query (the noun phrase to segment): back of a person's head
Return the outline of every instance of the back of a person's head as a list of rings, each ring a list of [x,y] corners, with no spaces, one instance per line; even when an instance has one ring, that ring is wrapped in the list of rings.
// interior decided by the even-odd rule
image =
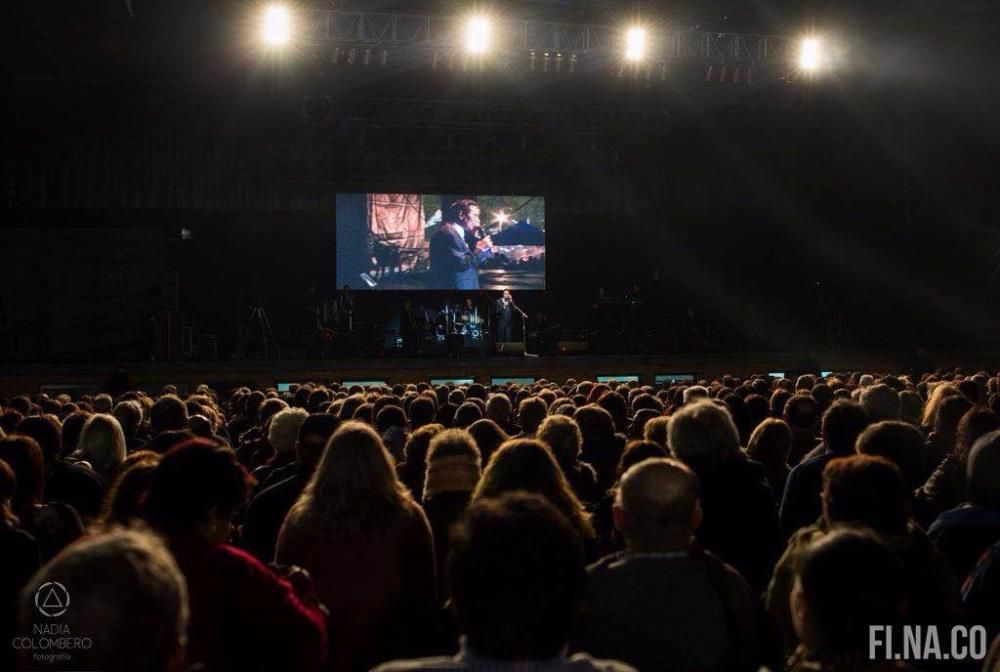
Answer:
[[[461,429],[466,428],[476,421],[482,419],[483,415],[482,411],[477,404],[471,401],[466,401],[461,404],[456,411],[454,419],[454,426]]]
[[[279,454],[289,455],[294,451],[301,427],[308,417],[308,412],[302,408],[286,408],[272,416],[268,425],[267,441],[270,446]]]
[[[851,654],[868,656],[871,624],[896,624],[901,616],[905,594],[902,568],[892,551],[873,534],[855,530],[838,530],[821,538],[809,547],[797,565],[795,584],[792,594],[792,613],[795,629],[808,650],[821,657]]]
[[[577,409],[573,417],[580,429],[585,445],[609,441],[613,439],[616,430],[612,416],[603,408],[595,404],[587,404]]]
[[[1000,418],[994,411],[978,407],[968,411],[959,422],[956,434],[955,449],[955,455],[964,461],[968,456],[969,452],[976,441],[981,437],[1000,428]]]
[[[917,428],[900,421],[883,421],[871,425],[857,438],[856,453],[884,457],[898,466],[907,484],[914,488],[919,487],[926,476],[927,448],[923,436]]]
[[[313,413],[306,418],[299,428],[296,446],[296,457],[299,462],[308,465],[315,465],[319,460],[329,440],[340,424],[339,418],[333,415],[322,413]]]
[[[411,466],[415,465],[422,469],[425,462],[430,443],[435,435],[445,430],[444,426],[436,423],[432,423],[421,427],[409,435],[404,446],[404,458],[406,463]]]
[[[644,440],[654,442],[666,448],[668,439],[669,418],[661,415],[647,421],[643,428],[643,436]]]
[[[634,440],[628,442],[624,447],[623,451],[616,467],[616,475],[619,479],[628,469],[642,461],[653,458],[665,458],[670,457],[670,453],[666,447],[658,443],[646,440]]]
[[[67,548],[39,570],[21,593],[20,616],[22,632],[29,636],[38,625],[63,627],[75,637],[86,637],[87,645],[72,648],[73,669],[88,669],[112,672],[165,672],[181,668],[188,623],[188,598],[185,580],[171,554],[157,537],[148,533],[120,530],[78,541]],[[45,618],[38,604],[61,604]]]
[[[783,411],[783,416],[791,428],[796,429],[812,430],[815,428],[818,411],[818,405],[815,399],[811,395],[807,394],[798,393],[789,398],[786,402]]]
[[[188,440],[172,448],[163,455],[153,474],[147,498],[145,512],[148,523],[167,534],[197,534],[200,528],[213,514],[222,519],[231,518],[244,503],[248,492],[248,475],[232,450],[204,439]]]
[[[564,516],[542,497],[523,493],[515,493],[473,502],[451,534],[448,574],[454,609],[460,630],[476,654],[499,660],[548,660],[558,656],[566,646],[580,608],[586,586],[583,550],[578,536]]]
[[[975,442],[969,454],[967,469],[968,491],[969,501],[976,504],[993,508],[1000,508],[1000,431],[995,431],[985,435]]]
[[[616,496],[616,523],[623,535],[630,550],[647,552],[683,548],[690,545],[701,518],[698,478],[690,468],[675,460],[664,458],[654,458],[642,461],[629,468],[621,477]]]
[[[963,395],[955,395],[946,398],[941,401],[935,418],[934,431],[945,436],[954,436],[961,418],[970,410],[975,406]]]
[[[385,405],[376,413],[374,425],[377,433],[384,435],[386,431],[394,427],[404,428],[408,425],[406,415],[401,407],[394,405]]]
[[[886,420],[898,420],[900,416],[900,400],[898,392],[890,386],[880,383],[863,389],[860,395],[859,402],[868,414],[871,422],[878,422]]]
[[[409,406],[409,413],[410,425],[414,429],[433,423],[436,410],[436,403],[434,399],[425,395],[421,395],[413,399]]]
[[[902,534],[907,527],[909,499],[907,487],[897,466],[885,458],[865,455],[856,455],[832,460],[826,465],[823,474],[823,491],[822,496],[824,515],[829,524],[863,525],[883,534]]]
[[[747,454],[752,458],[766,464],[773,464],[782,465],[786,463],[792,444],[792,433],[788,424],[783,420],[775,418],[770,418],[765,420],[756,427],[750,437],[747,447]]]
[[[165,395],[157,400],[150,409],[150,428],[153,437],[165,431],[176,430],[182,430],[188,428],[188,413],[186,405],[175,395]]]
[[[512,405],[508,396],[502,393],[496,393],[490,395],[486,403],[486,417],[499,423],[509,421],[512,411]]]
[[[115,471],[125,458],[126,452],[125,437],[120,425],[115,417],[109,414],[97,413],[88,419],[80,435],[75,453],[74,458],[86,461],[99,473],[106,475]]]
[[[143,413],[141,404],[137,401],[131,400],[124,400],[115,405],[112,413],[119,422],[126,437],[130,437],[135,435],[143,419]]]
[[[127,527],[142,516],[143,508],[153,476],[161,458],[160,454],[147,450],[142,450],[131,454],[123,465],[121,472],[112,484],[105,499],[96,526],[106,529],[116,526]]]
[[[491,459],[473,495],[473,499],[494,498],[509,492],[524,491],[539,494],[545,497],[583,532],[590,534],[592,530],[589,519],[565,478],[564,474],[546,444],[534,439],[512,439],[501,446]]]
[[[12,434],[0,440],[0,459],[6,462],[14,472],[17,484],[12,501],[15,511],[24,511],[33,506],[42,502],[45,482],[44,461],[40,447],[35,440],[25,435]]]
[[[740,454],[740,448],[738,432],[727,410],[711,401],[704,400],[685,405],[671,416],[668,432],[668,444],[673,456],[689,465],[710,465],[720,463]]]
[[[21,421],[17,429],[17,433],[33,438],[38,444],[47,463],[59,458],[62,448],[62,438],[59,424],[52,417],[41,415],[43,416],[30,416]]]
[[[610,413],[613,419],[616,431],[625,432],[628,419],[628,403],[624,396],[618,392],[613,391],[603,394],[598,400],[596,404]]]
[[[467,429],[476,442],[481,454],[483,464],[486,464],[499,447],[510,438],[506,432],[495,422],[491,419],[487,418],[483,418],[472,423]]]
[[[381,439],[369,425],[352,421],[341,425],[331,437],[311,479],[292,511],[309,524],[317,534],[335,539],[356,534],[369,534],[382,529],[400,514],[408,501],[408,493],[398,479],[392,458]]]
[[[432,496],[446,492],[456,492],[473,493],[481,477],[481,458],[479,450],[474,439],[467,431],[459,429],[449,429],[439,432],[431,441],[427,456],[427,464],[423,495],[425,503]]]
[[[833,403],[823,415],[822,424],[822,434],[825,447],[836,455],[849,455],[855,453],[855,447],[858,436],[866,429],[869,424],[868,414],[861,405],[853,401],[841,399]]]
[[[684,389],[682,395],[682,404],[685,405],[696,402],[703,399],[707,399],[709,395],[708,389],[700,385],[693,385]]]
[[[520,424],[524,433],[528,435],[534,434],[546,416],[547,408],[544,401],[537,397],[530,397],[521,401],[518,407],[518,415]]]
[[[544,442],[552,451],[557,461],[561,464],[569,465],[575,463],[579,456],[582,444],[582,436],[578,425],[572,418],[560,415],[554,415],[546,418],[538,429],[538,439]]]

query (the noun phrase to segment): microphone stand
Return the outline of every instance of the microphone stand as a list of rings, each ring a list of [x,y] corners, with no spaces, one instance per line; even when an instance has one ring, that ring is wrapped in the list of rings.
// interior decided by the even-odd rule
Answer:
[[[518,311],[522,317],[522,331],[523,353],[525,357],[537,357],[537,354],[529,354],[527,350],[527,337],[528,315],[511,299],[511,304],[514,309]]]

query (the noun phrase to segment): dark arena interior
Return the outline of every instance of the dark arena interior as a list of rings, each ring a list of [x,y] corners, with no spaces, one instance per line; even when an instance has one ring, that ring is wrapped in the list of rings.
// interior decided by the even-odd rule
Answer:
[[[0,11],[2,144],[0,169],[0,669],[177,672],[184,670],[786,671],[1000,670],[1000,77],[993,66],[1000,38],[1000,4],[993,0],[618,0],[102,0],[7,0]]]

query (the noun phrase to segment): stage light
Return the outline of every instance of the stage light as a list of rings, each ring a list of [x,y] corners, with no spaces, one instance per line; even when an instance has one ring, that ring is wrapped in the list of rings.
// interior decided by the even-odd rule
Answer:
[[[469,53],[478,54],[483,54],[488,50],[489,46],[491,27],[489,20],[481,15],[467,20],[465,28],[465,48]]]
[[[630,61],[636,62],[644,58],[647,44],[647,34],[645,29],[641,27],[631,27],[626,31],[625,48],[625,58]]]
[[[823,46],[820,40],[816,38],[803,38],[800,44],[798,62],[801,69],[806,72],[815,72],[823,67],[825,60]]]
[[[273,5],[264,10],[262,22],[262,36],[265,43],[270,46],[284,46],[291,40],[291,14],[287,7],[279,5]]]

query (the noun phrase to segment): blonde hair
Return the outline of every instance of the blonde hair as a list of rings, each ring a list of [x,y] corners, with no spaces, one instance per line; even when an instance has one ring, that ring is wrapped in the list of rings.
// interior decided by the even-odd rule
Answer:
[[[548,446],[539,440],[531,439],[514,439],[504,443],[492,456],[472,497],[473,501],[485,498],[496,498],[508,492],[524,491],[541,495],[566,516],[573,527],[585,538],[591,538],[595,536],[590,517],[572,490]]]
[[[302,494],[289,513],[286,524],[307,526],[321,537],[334,540],[371,535],[386,528],[407,510],[412,501],[409,492],[397,477],[392,458],[380,438],[371,427],[361,422],[350,421],[344,423],[330,438],[314,473]]]
[[[957,386],[951,383],[941,382],[934,386],[933,390],[930,392],[928,400],[924,408],[924,412],[921,424],[926,427],[933,427],[935,423],[938,410],[945,398],[961,394]]]
[[[123,431],[119,422],[112,414],[98,413],[90,417],[86,422],[79,437],[76,450],[71,457],[75,459],[88,462],[94,470],[104,476],[113,476],[126,458],[126,443]]]

